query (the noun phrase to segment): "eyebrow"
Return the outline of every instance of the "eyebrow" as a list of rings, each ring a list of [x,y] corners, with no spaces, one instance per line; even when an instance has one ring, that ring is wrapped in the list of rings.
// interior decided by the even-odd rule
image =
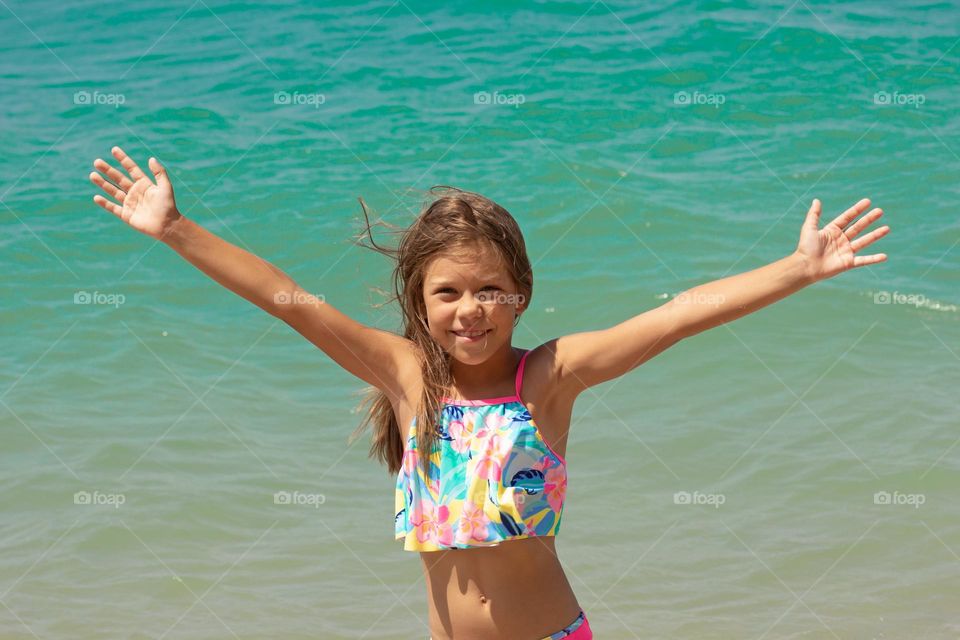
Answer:
[[[430,287],[431,286],[453,286],[457,284],[446,280],[433,280],[428,283]],[[482,277],[478,278],[483,282],[486,283],[494,283],[499,282],[501,276],[494,276],[490,277]]]

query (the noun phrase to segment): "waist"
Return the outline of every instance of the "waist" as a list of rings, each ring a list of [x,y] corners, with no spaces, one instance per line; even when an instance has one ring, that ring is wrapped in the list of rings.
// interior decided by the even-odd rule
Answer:
[[[495,547],[438,551],[420,553],[426,580],[431,635],[436,640],[452,637],[501,637],[538,639],[556,631],[576,618],[581,608],[557,557],[553,538],[530,538],[505,542]]]

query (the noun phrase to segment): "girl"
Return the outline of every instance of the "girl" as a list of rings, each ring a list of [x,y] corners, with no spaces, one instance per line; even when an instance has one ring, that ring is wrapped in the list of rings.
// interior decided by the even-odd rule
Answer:
[[[111,151],[128,175],[98,158],[89,179],[116,202],[94,195],[94,201],[135,229],[164,242],[217,282],[290,325],[346,370],[373,386],[369,414],[354,434],[373,423],[372,451],[396,478],[395,534],[407,550],[420,552],[428,592],[430,633],[433,639],[589,639],[593,634],[557,557],[555,545],[565,499],[567,437],[574,400],[587,388],[619,377],[683,339],[755,311],[816,282],[857,267],[886,261],[886,254],[854,255],[889,232],[887,225],[857,237],[883,213],[877,208],[858,219],[871,203],[865,198],[819,230],[820,201],[812,201],[794,253],[761,268],[692,288],[660,306],[610,328],[557,337],[529,351],[512,346],[512,331],[532,296],[532,272],[520,230],[509,212],[478,194],[446,187],[403,233],[397,249],[374,248],[395,258],[394,285],[403,314],[403,336],[361,325],[303,290],[280,269],[208,232],[178,212],[167,172],[153,157],[148,161],[155,183],[117,146]]]

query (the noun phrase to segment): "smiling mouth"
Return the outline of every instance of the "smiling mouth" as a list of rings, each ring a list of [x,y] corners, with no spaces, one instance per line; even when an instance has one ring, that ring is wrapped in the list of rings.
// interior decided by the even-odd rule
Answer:
[[[467,338],[478,338],[483,336],[491,330],[485,330],[483,331],[453,331],[451,332],[460,337]]]

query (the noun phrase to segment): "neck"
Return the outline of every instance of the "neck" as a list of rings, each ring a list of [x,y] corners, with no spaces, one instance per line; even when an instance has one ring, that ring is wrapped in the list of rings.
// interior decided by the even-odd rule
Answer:
[[[513,383],[520,356],[519,349],[515,349],[509,344],[505,344],[488,359],[482,363],[474,365],[465,364],[455,359],[451,360],[451,371],[456,389],[462,393],[467,392],[485,394],[503,384],[503,380],[509,380]]]

